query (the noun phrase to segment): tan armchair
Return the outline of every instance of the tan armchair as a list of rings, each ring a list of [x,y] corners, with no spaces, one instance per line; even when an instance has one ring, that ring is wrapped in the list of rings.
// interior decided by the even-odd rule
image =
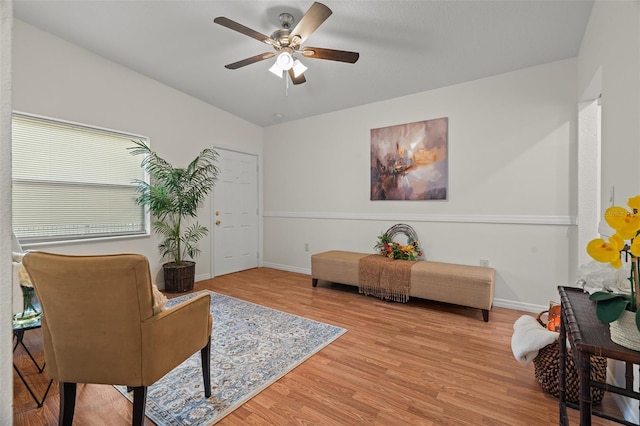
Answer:
[[[147,387],[152,384],[199,350],[201,354],[205,396],[211,396],[210,373],[210,340],[212,321],[209,309],[211,297],[207,294],[199,295],[183,303],[154,315],[151,277],[147,257],[131,254],[92,256],[68,256],[33,251],[24,257],[23,262],[32,279],[43,310],[42,322],[44,349],[48,375],[60,384],[60,425],[71,425],[75,407],[76,383],[126,385],[134,391],[133,425],[143,425]]]

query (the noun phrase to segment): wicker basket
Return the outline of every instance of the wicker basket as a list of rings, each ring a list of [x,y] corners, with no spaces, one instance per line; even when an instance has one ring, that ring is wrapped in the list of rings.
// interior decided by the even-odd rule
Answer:
[[[195,274],[195,262],[189,261],[183,261],[181,265],[177,265],[173,262],[170,262],[163,264],[164,277],[165,283],[165,291],[172,293],[189,291],[194,288]]]
[[[552,344],[548,345],[541,349],[536,357],[533,361],[535,369],[535,378],[544,391],[556,397],[559,397],[559,386],[558,382],[559,364],[559,344],[557,341]],[[565,383],[566,396],[566,400],[573,403],[578,403],[580,393],[579,376],[573,355],[569,347],[567,347]],[[597,356],[591,356],[591,379],[606,383],[606,376],[607,362],[606,358]],[[592,387],[591,392],[592,403],[596,404],[601,402],[604,396],[604,390]],[[546,327],[540,317],[548,311],[543,311],[538,317],[538,321],[542,326]]]

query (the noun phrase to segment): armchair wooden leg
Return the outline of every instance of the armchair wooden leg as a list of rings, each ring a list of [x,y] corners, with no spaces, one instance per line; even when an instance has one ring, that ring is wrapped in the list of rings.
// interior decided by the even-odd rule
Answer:
[[[59,383],[60,397],[59,426],[71,426],[73,421],[75,407],[76,391],[77,383]]]
[[[134,396],[133,399],[133,407],[132,426],[141,426],[144,424],[146,403],[147,391],[147,386],[141,386],[139,387],[133,387]]]
[[[201,350],[201,359],[205,392],[205,397],[208,398],[211,396],[210,364],[211,340],[210,335],[206,346]]]

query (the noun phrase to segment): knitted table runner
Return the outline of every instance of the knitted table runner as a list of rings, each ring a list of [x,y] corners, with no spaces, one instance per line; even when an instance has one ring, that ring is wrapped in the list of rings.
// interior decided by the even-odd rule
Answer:
[[[378,297],[383,300],[390,300],[398,302],[407,302],[409,298],[410,288],[410,272],[411,268],[416,261],[396,260],[380,255],[371,255],[359,259],[359,293],[366,295],[372,295]]]

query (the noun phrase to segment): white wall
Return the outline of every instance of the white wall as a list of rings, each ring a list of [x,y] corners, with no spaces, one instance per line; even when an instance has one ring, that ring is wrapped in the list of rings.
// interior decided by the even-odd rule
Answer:
[[[640,1],[595,1],[578,59],[578,95],[581,101],[596,96],[598,89],[602,95],[602,190],[603,210],[608,207],[609,192],[611,185],[615,187],[615,204],[626,206],[627,198],[640,194],[640,114]]]
[[[266,265],[305,272],[309,270],[311,253],[334,249],[371,252],[377,236],[395,223],[407,222],[416,229],[428,259],[474,265],[484,258],[497,270],[496,304],[535,309],[557,299],[557,285],[565,285],[572,281],[574,271],[568,265],[575,248],[570,235],[576,216],[576,61],[572,59],[347,110],[265,128],[264,184],[264,260]],[[449,195],[447,201],[370,201],[370,129],[440,117],[449,117]],[[304,243],[310,243],[310,252],[304,252]]]
[[[640,194],[640,130],[640,48],[640,2],[636,1],[624,2],[596,1],[592,10],[589,23],[585,33],[578,58],[578,77],[577,94],[580,100],[592,99],[602,94],[601,142],[602,146],[602,211],[608,207],[609,193],[611,186],[615,188],[614,204],[625,206],[628,198]],[[638,422],[638,401],[632,402],[628,399],[618,398],[626,419],[634,423]],[[624,388],[624,364],[619,362],[609,364],[609,380]],[[637,388],[639,379],[637,373],[634,388]]]
[[[12,310],[11,304],[12,298],[12,281],[5,278],[12,276],[11,255],[11,129],[11,56],[12,2],[3,0],[0,3],[0,260],[0,291],[0,324],[4,325],[0,329],[0,383],[4,384],[0,388],[0,425],[5,426],[11,425],[13,421],[13,388],[10,384],[13,380],[12,357],[12,333],[7,325],[11,322]]]
[[[224,147],[262,156],[262,128],[200,101],[51,35],[19,20],[15,20],[13,70],[14,110],[149,136],[152,149],[176,165],[186,165],[205,147]],[[133,252],[146,255],[149,259],[154,277],[162,288],[161,260],[156,249],[158,241],[157,237],[102,242],[90,242],[52,246],[30,247],[68,254],[92,254],[122,252]],[[200,242],[201,255],[197,258],[196,275],[199,280],[212,276],[211,234]],[[211,204],[208,200],[200,211],[198,220],[211,229]]]

